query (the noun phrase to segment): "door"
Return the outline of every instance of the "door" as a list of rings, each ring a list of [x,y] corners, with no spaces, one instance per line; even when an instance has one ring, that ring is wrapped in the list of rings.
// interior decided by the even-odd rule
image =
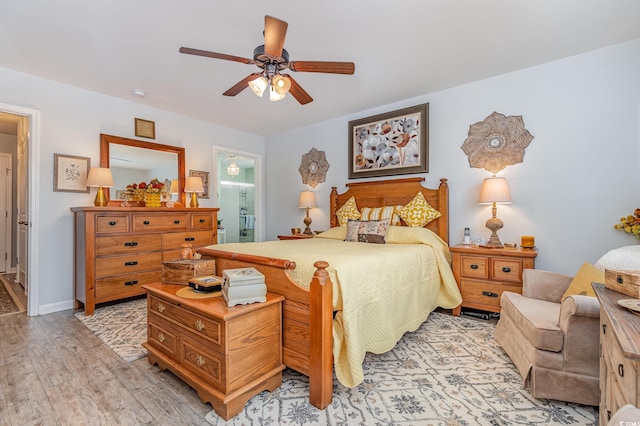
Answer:
[[[12,224],[11,220],[12,216],[12,155],[7,153],[0,153],[0,229],[3,231],[0,237],[0,273],[7,273],[11,272],[11,255],[12,233]]]
[[[18,223],[17,242],[17,280],[24,288],[27,295],[29,292],[28,256],[29,226],[28,191],[29,185],[28,174],[29,122],[28,117],[23,117],[18,125],[17,170],[17,219]]]

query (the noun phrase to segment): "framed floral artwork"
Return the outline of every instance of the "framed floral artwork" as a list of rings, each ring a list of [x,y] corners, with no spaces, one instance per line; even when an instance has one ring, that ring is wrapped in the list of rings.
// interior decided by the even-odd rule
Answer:
[[[80,192],[87,193],[91,191],[86,185],[88,173],[90,168],[90,158],[70,155],[60,154],[54,153],[54,191],[59,192]]]
[[[204,190],[202,194],[197,197],[203,199],[208,199],[210,198],[209,193],[209,172],[205,171],[194,170],[190,170],[189,172],[189,176],[194,177],[201,177],[203,184],[203,188]]]
[[[379,176],[385,176],[428,172],[428,103],[426,103],[349,122],[349,150],[348,154],[349,166],[349,179]]]

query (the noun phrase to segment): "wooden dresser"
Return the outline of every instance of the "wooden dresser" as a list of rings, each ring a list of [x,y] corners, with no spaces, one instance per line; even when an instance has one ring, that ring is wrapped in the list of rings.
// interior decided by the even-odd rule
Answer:
[[[263,390],[272,391],[281,385],[284,366],[282,355],[282,296],[267,294],[267,302],[228,307],[221,296],[195,299],[179,297],[176,292],[185,286],[155,283],[144,286],[148,293],[148,315],[147,342],[142,345],[149,350],[148,362],[159,366],[162,370],[168,369],[194,388],[202,401],[210,403],[219,416],[227,420],[239,413],[250,398]]]
[[[534,269],[538,250],[521,248],[507,249],[484,248],[471,245],[458,245],[450,247],[453,273],[463,298],[462,304],[453,310],[453,315],[459,315],[462,307],[467,307],[492,312],[500,312],[500,297],[503,291],[522,293],[522,277],[524,269]]]
[[[599,411],[601,425],[606,425],[611,416],[625,404],[632,404],[640,408],[640,382],[639,378],[640,368],[640,317],[625,308],[618,305],[618,300],[631,298],[630,296],[608,289],[602,284],[593,283],[593,287],[600,303],[600,386],[601,394]]]
[[[191,243],[193,249],[217,243],[217,208],[180,209],[176,208],[112,207],[78,207],[71,209],[74,214],[75,227],[74,296],[74,308],[79,309],[83,304],[85,315],[93,315],[96,304],[144,294],[143,284],[161,281],[162,261],[180,259],[181,244],[186,242]]]

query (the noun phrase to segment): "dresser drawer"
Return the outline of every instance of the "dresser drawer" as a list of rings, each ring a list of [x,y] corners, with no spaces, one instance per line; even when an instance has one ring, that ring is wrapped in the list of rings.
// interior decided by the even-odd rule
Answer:
[[[100,234],[105,233],[122,233],[129,232],[129,224],[128,215],[107,215],[103,216],[96,216],[96,233]]]
[[[498,308],[500,307],[500,297],[503,291],[509,291],[517,293],[521,293],[522,291],[521,287],[489,282],[463,279],[461,281],[461,294],[464,301],[466,302],[486,305]]]
[[[198,229],[202,230],[207,229],[213,229],[214,227],[212,221],[212,214],[199,214],[193,213],[191,216],[191,229]]]
[[[495,258],[493,261],[493,265],[492,269],[493,273],[492,278],[496,280],[517,283],[522,283],[522,260],[518,259],[505,259]]]
[[[161,270],[162,264],[162,257],[161,252],[148,252],[135,254],[101,257],[95,259],[95,274],[96,278],[102,278],[122,274],[128,274],[148,270],[156,269]]]
[[[227,393],[226,384],[227,380],[224,367],[225,365],[225,359],[224,355],[209,350],[200,342],[190,338],[185,335],[181,335],[180,344],[180,364],[187,369],[223,393]]]
[[[162,321],[162,319],[150,313],[148,321],[147,338],[148,342],[159,348],[162,352],[177,361],[179,360],[178,335]]]
[[[125,236],[100,236],[95,238],[95,255],[100,256],[116,254],[135,253],[157,250],[161,245],[161,236],[156,234],[151,234],[135,235]]]
[[[133,214],[133,228],[134,232],[161,231],[186,230],[189,228],[188,214],[174,213],[165,213],[161,215],[155,214]]]
[[[164,250],[180,249],[182,243],[190,243],[194,249],[200,247],[213,244],[213,235],[212,231],[188,231],[186,232],[166,233],[162,235],[162,246]]]
[[[187,330],[199,338],[204,338],[208,340],[207,347],[223,354],[225,353],[225,347],[222,324],[215,319],[204,317],[190,311],[183,309],[176,305],[165,300],[159,299],[152,295],[149,295],[150,300],[148,306],[149,310],[155,312],[160,316],[175,324],[183,326]]]
[[[489,258],[485,257],[468,256],[464,255],[461,258],[461,276],[472,278],[487,279],[489,278]]]
[[[161,281],[161,270],[153,270],[132,274],[120,275],[96,280],[96,285],[95,290],[96,298],[102,301],[109,300],[114,300],[121,297],[128,297],[139,294],[144,294],[144,289],[142,289],[142,285]]]

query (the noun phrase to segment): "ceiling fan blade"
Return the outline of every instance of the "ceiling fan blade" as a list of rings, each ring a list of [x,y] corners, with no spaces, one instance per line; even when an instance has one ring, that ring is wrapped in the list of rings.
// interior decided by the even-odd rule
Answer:
[[[280,74],[290,79],[291,83],[291,88],[290,86],[289,92],[302,106],[313,101],[313,99],[289,74]]]
[[[261,73],[252,73],[240,81],[223,93],[224,96],[235,96],[243,90],[248,87],[248,83],[258,77]]]
[[[195,55],[219,59],[233,61],[248,64],[252,64],[256,62],[251,59],[239,57],[237,56],[213,52],[185,47],[182,47],[179,49],[180,53]]]
[[[302,72],[334,73],[335,74],[354,74],[355,70],[355,64],[352,62],[341,62],[319,61],[293,61],[288,63],[288,68],[293,71]]]
[[[265,54],[270,57],[275,58],[281,58],[288,26],[287,22],[278,19],[267,15],[265,18],[265,27],[264,31],[265,45]]]

